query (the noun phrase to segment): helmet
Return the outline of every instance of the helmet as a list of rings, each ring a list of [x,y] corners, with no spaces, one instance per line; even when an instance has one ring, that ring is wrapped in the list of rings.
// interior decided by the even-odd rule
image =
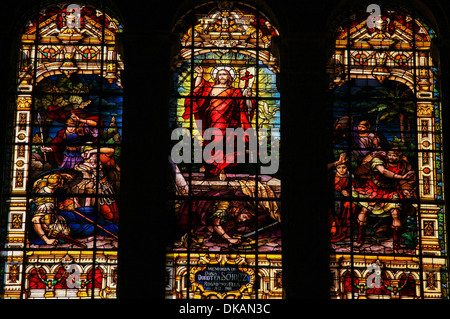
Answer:
[[[59,174],[51,174],[47,179],[49,188],[50,187],[55,186],[59,184],[61,182],[62,178]]]
[[[95,148],[90,145],[87,145],[82,148],[82,153],[87,152]]]

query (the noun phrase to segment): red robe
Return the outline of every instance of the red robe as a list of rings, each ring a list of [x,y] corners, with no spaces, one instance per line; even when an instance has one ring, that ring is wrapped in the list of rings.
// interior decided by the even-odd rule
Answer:
[[[403,197],[402,190],[397,180],[383,176],[380,172],[376,171],[373,174],[372,179],[370,179],[361,187],[356,189],[357,193],[369,195],[369,199],[375,199],[392,200],[396,194],[401,200]],[[396,174],[402,175],[405,171],[405,167],[402,162],[398,162],[395,166],[385,165],[385,169],[386,169]],[[385,162],[386,163],[385,159],[382,158]]]
[[[341,200],[341,211],[334,211],[334,214],[331,214],[330,218],[331,224],[331,242],[336,242],[340,241],[344,239],[347,231],[350,226],[351,220],[352,215],[356,208],[355,204],[349,201],[342,200],[342,193],[343,190],[347,191],[350,196],[352,189],[352,184],[350,181],[350,176],[341,177],[336,174],[334,176],[334,190],[338,195],[336,201]]]
[[[248,107],[240,89],[232,88],[227,88],[218,95],[214,97],[210,96],[214,83],[207,82],[203,80],[194,90],[192,95],[185,100],[185,111],[182,117],[188,120],[192,113],[195,120],[202,120],[202,135],[207,128],[217,128],[225,138],[226,128],[241,128],[245,130],[251,127],[251,119],[253,115],[255,107],[255,101],[251,99],[251,109],[249,113]],[[219,151],[213,154],[214,162],[212,163],[214,167],[209,172],[216,175],[227,166],[233,163],[237,155],[236,151],[232,154],[225,154]],[[222,143],[222,149],[225,153],[226,145],[224,139],[214,136],[209,143]]]

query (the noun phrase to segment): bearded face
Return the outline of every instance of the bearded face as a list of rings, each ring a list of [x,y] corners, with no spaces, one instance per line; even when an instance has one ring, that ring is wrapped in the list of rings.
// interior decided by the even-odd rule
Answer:
[[[232,80],[232,78],[230,74],[227,70],[221,69],[223,70],[218,71],[216,76],[215,83],[216,84],[224,84],[228,86],[231,86]]]
[[[399,155],[398,153],[390,152],[387,155],[387,159],[388,163],[393,164],[397,164],[399,161]]]

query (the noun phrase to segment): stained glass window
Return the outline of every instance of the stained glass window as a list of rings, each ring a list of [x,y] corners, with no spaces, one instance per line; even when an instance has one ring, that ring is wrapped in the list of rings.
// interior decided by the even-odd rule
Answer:
[[[122,32],[122,25],[113,14],[101,4],[40,1],[35,1],[34,14],[24,26],[18,50],[17,76],[8,113],[7,146],[2,187],[1,227],[1,275],[2,297],[8,299],[115,298],[117,285],[117,260],[119,215],[117,195],[120,187],[120,159],[123,105],[121,75],[123,64],[116,48],[116,34]]]
[[[329,185],[333,203],[329,211],[329,225],[331,240],[330,269],[332,274],[331,299],[435,299],[448,298],[448,281],[446,211],[444,196],[442,131],[439,74],[431,48],[436,34],[429,24],[417,14],[406,9],[372,6],[350,13],[335,30],[335,49],[330,65],[333,125],[333,143],[329,163]]]
[[[169,209],[173,222],[173,238],[167,250],[166,267],[166,299],[219,299],[226,298],[245,299],[282,298],[281,217],[281,183],[279,175],[280,111],[280,95],[277,87],[278,61],[271,51],[272,41],[279,33],[265,15],[254,7],[226,1],[217,1],[194,8],[179,20],[173,31],[180,35],[178,51],[172,62],[173,85],[169,106],[172,147],[169,155],[171,183]]]

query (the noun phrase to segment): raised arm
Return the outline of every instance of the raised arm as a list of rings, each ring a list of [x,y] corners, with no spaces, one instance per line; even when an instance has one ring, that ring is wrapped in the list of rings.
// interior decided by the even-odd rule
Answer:
[[[195,72],[197,72],[197,74],[194,86],[196,87],[200,85],[203,79],[203,68],[200,66],[196,66],[194,69]]]
[[[96,122],[92,120],[79,118],[77,115],[73,114],[72,113],[71,118],[77,122],[83,123],[88,125],[89,126],[97,126],[97,122]]]

